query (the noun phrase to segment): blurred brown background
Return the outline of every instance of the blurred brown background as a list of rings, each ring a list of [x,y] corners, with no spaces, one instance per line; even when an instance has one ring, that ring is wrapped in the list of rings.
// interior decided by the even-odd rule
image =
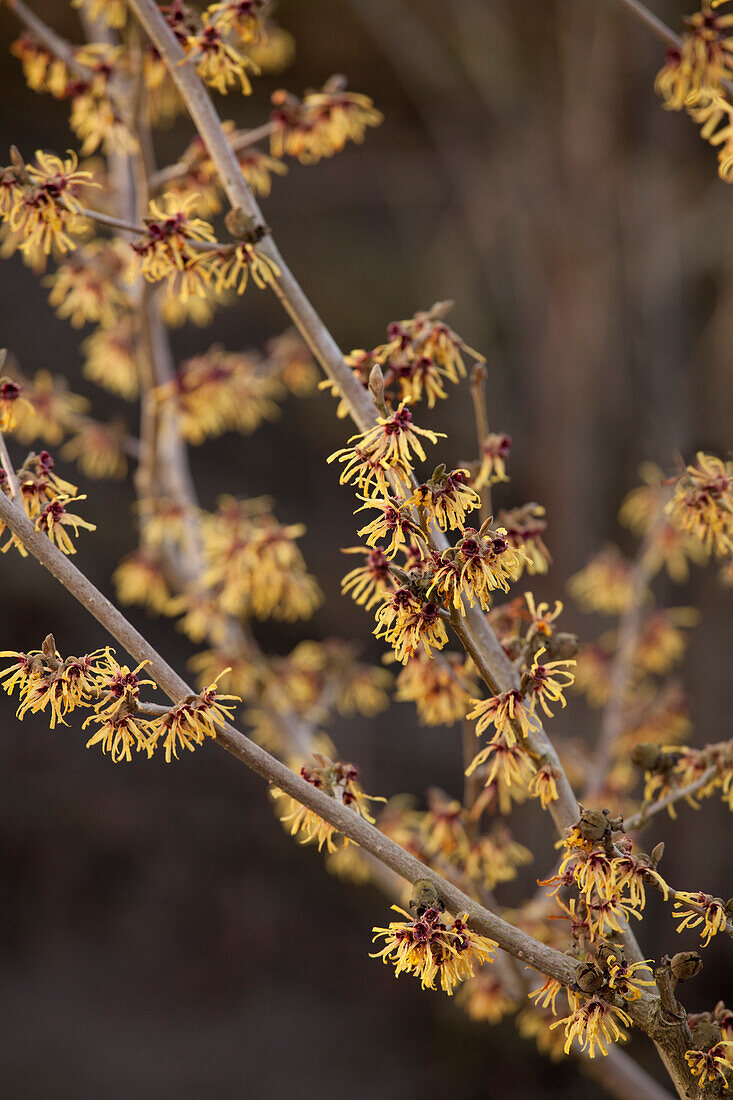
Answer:
[[[512,482],[501,503],[543,502],[555,569],[533,589],[546,599],[562,595],[566,579],[615,531],[615,511],[644,457],[664,463],[701,445],[724,453],[730,443],[733,306],[733,192],[716,178],[715,157],[686,118],[663,112],[651,87],[664,51],[611,0],[513,0],[281,0],[279,20],[297,36],[298,61],[282,78],[259,81],[251,100],[219,100],[220,112],[245,126],[265,119],[270,91],[282,83],[298,93],[341,70],[386,113],[386,121],[365,143],[315,167],[292,166],[264,206],[284,253],[344,349],[380,343],[386,323],[446,297],[457,301],[450,323],[489,359],[491,427],[513,435]],[[228,1099],[243,1094],[275,1098],[553,1096],[578,1098],[596,1094],[569,1063],[552,1068],[517,1038],[511,1021],[494,1029],[472,1024],[447,1000],[369,960],[370,928],[387,919],[387,903],[374,891],[341,886],[324,872],[318,854],[297,849],[274,818],[261,782],[212,746],[173,766],[139,761],[125,768],[84,749],[82,731],[15,719],[11,702],[0,698],[0,1079],[7,1097]],[[201,500],[210,506],[219,492],[275,495],[282,519],[308,523],[305,553],[328,599],[311,624],[259,628],[262,644],[281,653],[306,636],[359,638],[376,661],[371,620],[339,596],[340,547],[354,543],[353,500],[323,461],[348,433],[324,393],[286,405],[281,422],[249,438],[227,437],[193,451]],[[343,754],[361,766],[367,790],[389,795],[434,784],[460,791],[459,740],[455,731],[421,729],[406,706],[373,721],[340,722],[335,735]],[[42,367],[63,373],[105,416],[116,404],[79,377],[79,334],[55,318],[36,279],[16,258],[0,266],[0,337],[28,373]],[[684,670],[698,743],[729,736],[733,693],[728,661],[730,600],[711,571],[696,571],[686,591],[657,589],[661,601],[700,604],[704,615]],[[107,639],[41,569],[10,555],[1,561],[0,646],[32,649],[52,629],[65,652],[82,652]],[[730,818],[717,803],[657,824],[653,839],[668,840],[665,870],[675,884],[730,895]],[[119,554],[134,547],[130,484],[91,484],[85,513],[100,530],[80,540],[79,564],[106,592]],[[2,147],[64,149],[70,142],[63,105],[28,92],[14,58],[2,65]],[[252,290],[209,331],[178,330],[173,341],[181,359],[220,341],[233,350],[259,345],[286,326],[273,297]],[[471,456],[473,431],[468,390],[463,387],[429,421],[450,435],[440,454],[454,460]],[[708,1007],[731,987],[730,951],[715,940],[686,999],[691,1010]],[[517,834],[538,851],[536,863],[501,895],[508,903],[521,897],[549,865],[551,850],[541,818],[530,809],[515,818]],[[696,936],[675,937],[670,915],[652,902],[641,940],[649,956],[696,945]],[[193,650],[170,626],[131,615],[181,670]],[[598,721],[575,699],[555,727],[591,739]],[[36,11],[77,41],[76,17],[58,0],[38,0]],[[160,140],[161,162],[178,156],[191,132],[183,123]],[[674,0],[656,0],[656,11],[676,27],[685,8]],[[568,609],[567,623],[592,637],[600,625]],[[17,32],[13,17],[3,9],[0,28],[5,47]],[[653,1054],[640,1042],[638,1054],[657,1072]]]

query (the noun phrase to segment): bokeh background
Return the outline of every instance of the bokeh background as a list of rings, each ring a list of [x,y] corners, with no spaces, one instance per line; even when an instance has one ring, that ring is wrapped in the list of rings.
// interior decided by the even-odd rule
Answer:
[[[276,181],[264,210],[285,255],[344,349],[381,343],[386,323],[446,297],[456,300],[450,323],[488,358],[491,425],[514,436],[511,485],[500,497],[506,506],[536,499],[547,507],[554,568],[534,589],[544,598],[562,597],[566,580],[608,539],[617,537],[615,510],[645,457],[666,465],[702,446],[725,453],[731,438],[733,303],[733,192],[716,178],[715,157],[686,118],[662,111],[652,87],[664,50],[612,0],[513,0],[281,0],[278,18],[298,39],[297,61],[282,78],[259,80],[252,99],[219,101],[222,114],[248,126],[265,120],[270,92],[281,83],[298,93],[340,71],[383,110],[387,121],[360,147]],[[327,875],[316,852],[298,849],[276,821],[261,782],[212,745],[169,768],[157,761],[120,766],[85,748],[78,725],[50,734],[44,721],[17,723],[5,696],[0,704],[0,1073],[7,1097],[229,1099],[244,1093],[271,1098],[561,1096],[571,1100],[596,1093],[569,1064],[551,1067],[505,1023],[494,1029],[472,1024],[443,995],[426,993],[368,958],[371,926],[385,922],[388,905],[376,891],[343,886]],[[304,636],[356,638],[376,661],[371,620],[339,596],[340,547],[354,544],[353,500],[323,461],[348,433],[327,393],[286,404],[281,421],[248,438],[228,437],[195,450],[192,463],[202,501],[211,506],[219,492],[274,495],[282,519],[308,523],[304,551],[328,598],[311,624],[259,628],[262,645],[283,653]],[[410,708],[398,705],[375,721],[341,721],[334,733],[343,755],[360,765],[366,789],[388,795],[436,784],[459,793],[461,775],[458,731],[420,729]],[[698,744],[729,736],[733,694],[729,665],[731,597],[711,571],[697,570],[684,591],[656,587],[660,601],[701,606],[702,619],[683,671]],[[72,389],[92,396],[99,416],[113,411],[115,402],[80,378],[79,335],[54,316],[36,278],[16,258],[0,266],[0,337],[28,373],[43,367],[68,375]],[[31,649],[52,629],[65,652],[87,651],[107,639],[63,591],[33,564],[9,555],[0,562],[0,647]],[[713,803],[655,826],[653,840],[666,839],[665,871],[674,883],[729,896],[731,817]],[[1,148],[63,150],[71,141],[63,105],[28,92],[14,58],[1,65]],[[109,594],[114,565],[134,544],[131,484],[89,484],[85,513],[100,529],[80,541],[78,564]],[[179,359],[221,342],[233,350],[257,347],[286,326],[273,297],[251,290],[208,331],[186,329],[173,334]],[[471,458],[473,431],[469,392],[464,386],[432,416],[430,425],[450,433],[440,457]],[[551,846],[541,816],[528,809],[514,821],[518,837],[538,851],[536,863],[501,895],[508,904],[522,897],[550,864]],[[709,1007],[731,987],[730,951],[713,940],[702,975],[684,992],[691,1011]],[[675,937],[669,913],[652,902],[641,940],[649,956],[696,945],[696,936]],[[172,662],[183,669],[193,650],[170,624],[131,615]],[[592,740],[598,719],[576,700],[555,724],[563,733]],[[76,15],[57,0],[38,0],[34,8],[70,39],[79,41]],[[159,141],[160,162],[175,159],[191,135],[183,122]],[[587,638],[607,626],[567,608],[567,623]],[[685,8],[674,0],[656,0],[656,11],[676,27]],[[0,33],[5,49],[18,30],[11,13],[1,10]],[[646,1043],[631,1048],[657,1074]]]

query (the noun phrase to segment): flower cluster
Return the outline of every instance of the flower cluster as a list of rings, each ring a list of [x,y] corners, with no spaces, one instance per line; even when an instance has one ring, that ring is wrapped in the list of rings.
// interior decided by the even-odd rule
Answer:
[[[74,555],[76,551],[70,532],[77,536],[80,528],[95,532],[96,527],[72,511],[66,506],[86,499],[86,495],[78,495],[77,487],[61,478],[54,472],[55,463],[49,452],[43,451],[38,455],[31,452],[17,474],[22,504],[27,514],[34,522],[36,530],[43,532],[65,555]],[[0,548],[4,554],[14,545],[23,556],[27,556],[27,550],[21,541],[13,534]],[[0,523],[0,537],[4,530],[4,524]],[[6,491],[7,487],[4,483],[1,491]]]
[[[329,157],[342,150],[348,141],[363,142],[367,128],[378,126],[384,119],[367,96],[347,91],[343,77],[337,76],[328,80],[321,90],[307,92],[302,100],[282,89],[273,93],[271,152],[276,159],[288,154],[305,164],[312,164],[325,157]]]
[[[216,345],[205,353],[181,364],[174,378],[158,390],[158,397],[164,407],[173,409],[180,419],[181,431],[190,443],[199,444],[209,437],[215,437],[227,431],[251,432],[264,421],[274,419],[278,413],[276,399],[282,395],[281,386],[263,367],[254,354],[226,352]]]
[[[290,620],[309,617],[320,601],[320,591],[313,577],[308,574],[296,541],[306,531],[302,525],[283,526],[265,509],[229,498],[223,498],[217,513],[204,517],[202,525],[206,566],[203,582],[206,588],[216,593],[218,603],[222,610],[231,615],[252,615],[259,618],[275,617]]]
[[[38,150],[34,164],[25,164],[15,150],[12,166],[0,169],[0,217],[20,240],[19,248],[23,252],[38,248],[46,257],[52,252],[66,253],[77,247],[73,235],[79,231],[82,207],[78,194],[80,186],[93,184],[91,173],[79,169],[76,154],[68,152],[66,159]]]
[[[192,749],[207,737],[213,738],[231,715],[236,696],[218,694],[215,681],[198,694],[192,694],[169,709],[157,706],[154,717],[148,717],[149,709],[142,705],[139,697],[142,686],[156,687],[155,681],[138,676],[147,662],[143,662],[134,669],[118,664],[111,649],[101,649],[80,657],[60,657],[53,636],[49,634],[40,650],[27,652],[4,651],[0,657],[13,658],[13,663],[0,672],[0,684],[10,696],[18,687],[19,703],[17,717],[50,711],[50,729],[66,722],[67,715],[78,708],[93,710],[83,723],[83,727],[94,726],[86,747],[98,746],[116,762],[131,761],[133,751],[152,756],[158,744],[162,744],[166,761],[178,756],[179,748]]]
[[[423,988],[435,989],[435,979],[439,979],[441,987],[448,995],[452,995],[456,985],[474,976],[476,966],[493,961],[496,946],[495,942],[475,932],[468,927],[466,914],[447,924],[438,908],[418,909],[418,916],[414,919],[404,910],[394,905],[393,910],[406,919],[391,922],[387,928],[374,928],[374,940],[385,939],[385,946],[372,956],[395,966],[395,977],[404,972],[419,978]]]
[[[436,303],[430,310],[417,312],[412,318],[389,323],[387,330],[387,342],[368,352],[362,349],[353,350],[346,360],[359,383],[366,386],[374,366],[380,366],[383,376],[383,395],[388,407],[395,407],[401,402],[415,404],[426,399],[429,408],[434,407],[436,401],[447,397],[445,383],[458,384],[466,375],[464,353],[483,363],[483,356],[470,348],[442,319],[451,303]],[[342,401],[337,408],[337,416],[346,417],[348,410]],[[338,393],[337,387],[328,380],[321,385]]]
[[[300,771],[301,777],[313,786],[342,805],[348,808],[372,824],[374,820],[368,809],[368,802],[383,800],[365,794],[358,781],[358,771],[353,765],[340,762],[333,762],[323,755],[314,754],[314,765],[303,765]],[[296,801],[282,791],[275,789],[272,794],[283,812],[280,817],[292,836],[297,836],[301,844],[317,843],[319,851],[325,846],[329,855],[351,843],[348,838],[306,806]]]

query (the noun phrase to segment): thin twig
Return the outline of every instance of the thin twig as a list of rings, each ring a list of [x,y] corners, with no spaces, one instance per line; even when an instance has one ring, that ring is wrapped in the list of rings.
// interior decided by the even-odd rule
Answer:
[[[624,829],[627,833],[642,828],[655,816],[683,799],[689,798],[707,785],[720,772],[720,765],[715,763],[692,782],[685,786],[677,788],[661,799],[646,806],[642,806],[637,812],[624,821]]]
[[[644,5],[638,0],[618,0],[621,6],[642,22],[663,44],[670,48],[679,48],[682,43],[682,39]]]
[[[269,782],[314,812],[410,882],[425,878],[433,881],[453,913],[467,912],[473,928],[490,936],[511,954],[544,973],[551,975],[567,985],[574,984],[574,965],[565,955],[540,943],[488,911],[474,900],[411,855],[352,810],[311,785],[232,726],[225,724],[215,741]],[[117,609],[44,534],[35,530],[33,523],[0,492],[0,518],[24,545],[97,620],[137,662],[147,661],[150,675],[175,704],[194,692],[191,688]],[[646,1020],[651,1005],[649,1001],[639,1019]]]
[[[486,384],[487,372],[484,363],[477,363],[472,369],[470,389],[476,426],[479,465],[482,460],[482,447],[489,433],[489,425],[486,401]],[[492,503],[491,482],[489,478],[481,492],[481,503],[480,516],[483,524],[492,514]]]
[[[274,122],[268,122],[256,128],[237,132],[229,138],[231,147],[236,153],[252,146],[271,135],[274,129]],[[151,191],[157,192],[167,184],[182,178],[189,174],[192,166],[184,160],[180,160],[154,173],[151,177],[150,182]]]
[[[592,801],[602,793],[605,781],[612,762],[614,749],[623,731],[627,696],[633,673],[635,656],[643,621],[643,611],[650,581],[655,569],[654,561],[650,551],[663,519],[664,499],[658,503],[657,512],[640,546],[629,575],[629,600],[619,624],[615,654],[610,674],[609,698],[602,715],[598,740],[594,756],[590,765],[586,787],[582,801]]]

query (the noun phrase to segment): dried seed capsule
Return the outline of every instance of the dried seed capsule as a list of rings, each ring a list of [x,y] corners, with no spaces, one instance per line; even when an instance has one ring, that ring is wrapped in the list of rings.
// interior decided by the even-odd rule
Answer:
[[[592,841],[597,841],[602,840],[610,830],[608,818],[606,814],[601,811],[583,809],[578,825],[578,830],[580,834],[585,840]]]
[[[701,971],[703,964],[701,957],[696,951],[683,951],[676,954],[672,957],[669,964],[673,975],[678,981],[682,982],[694,977]]]
[[[576,970],[576,983],[578,987],[582,992],[590,994],[598,992],[602,988],[606,981],[604,973],[600,967],[590,962],[584,962],[579,964]]]

